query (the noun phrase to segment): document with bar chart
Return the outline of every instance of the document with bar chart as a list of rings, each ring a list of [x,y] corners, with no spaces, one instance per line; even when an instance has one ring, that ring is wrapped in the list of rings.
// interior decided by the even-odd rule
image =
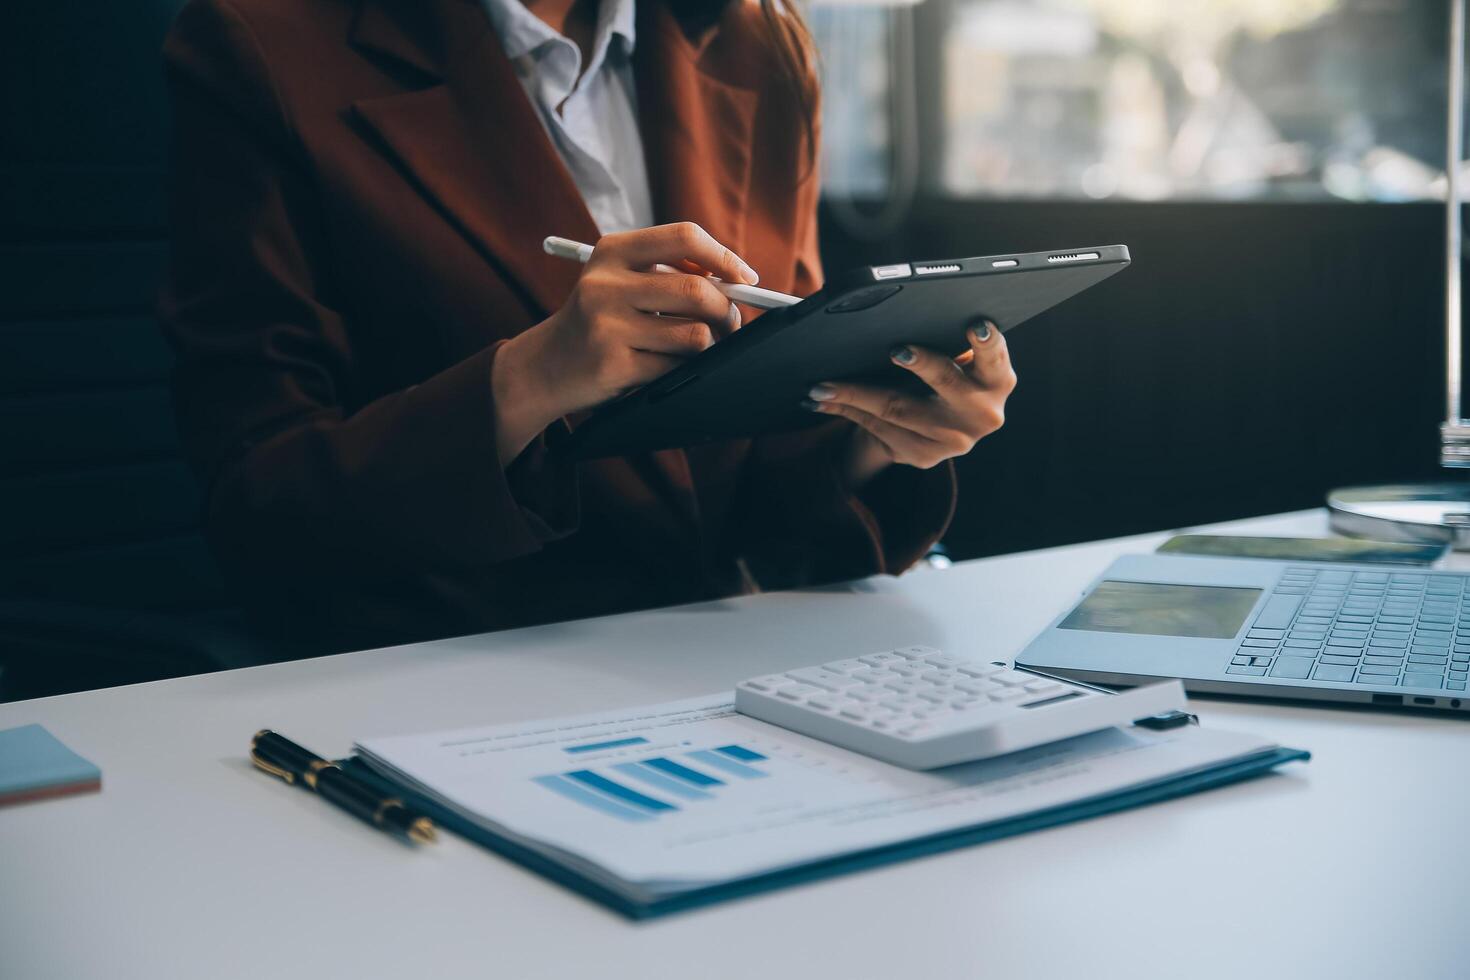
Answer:
[[[357,745],[360,757],[376,772],[487,832],[638,900],[732,881],[1071,804],[1272,751],[1277,747],[1257,737],[1188,727],[1167,732],[1114,729],[988,760],[926,772],[906,770],[737,714],[729,693],[692,700],[540,722],[364,740]]]

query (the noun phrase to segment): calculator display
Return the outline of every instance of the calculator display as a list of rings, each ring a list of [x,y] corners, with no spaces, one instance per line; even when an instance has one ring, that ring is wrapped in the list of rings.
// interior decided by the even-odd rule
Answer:
[[[1060,629],[1205,638],[1234,638],[1262,593],[1261,589],[1143,583],[1107,580],[1102,582],[1058,625]]]

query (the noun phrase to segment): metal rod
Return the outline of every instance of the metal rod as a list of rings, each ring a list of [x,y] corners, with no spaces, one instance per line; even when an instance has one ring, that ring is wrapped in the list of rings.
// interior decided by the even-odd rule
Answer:
[[[1446,253],[1446,282],[1445,286],[1446,316],[1445,331],[1447,362],[1446,377],[1446,425],[1458,426],[1462,421],[1461,284],[1462,229],[1458,180],[1463,158],[1462,124],[1464,107],[1465,37],[1466,0],[1452,0],[1449,36],[1446,173],[1447,177],[1445,237]]]

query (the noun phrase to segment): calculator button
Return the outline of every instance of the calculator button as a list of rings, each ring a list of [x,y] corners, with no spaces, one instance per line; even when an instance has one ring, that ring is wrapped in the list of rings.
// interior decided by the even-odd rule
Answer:
[[[844,673],[852,675],[866,670],[869,666],[855,658],[836,661],[825,665],[825,669],[839,673]]]
[[[903,663],[907,659],[894,653],[879,653],[856,658],[861,662],[871,667],[888,667],[896,663]]]
[[[989,694],[990,700],[996,702],[1003,702],[1031,696],[1022,687],[1004,687]]]
[[[786,673],[787,677],[794,681],[829,690],[837,690],[842,686],[854,684],[859,682],[847,676],[830,672],[822,668],[805,668]]]
[[[956,668],[960,673],[979,678],[987,678],[1004,671],[1007,668],[987,663],[966,663]]]
[[[1327,664],[1316,667],[1315,678],[1319,680],[1342,682],[1352,682],[1355,669],[1351,666],[1343,666]]]
[[[823,693],[822,689],[809,685],[798,683],[791,683],[776,692],[780,697],[795,701],[800,701],[814,694]]]
[[[769,675],[745,681],[742,686],[764,693],[770,693],[789,682],[783,675]]]

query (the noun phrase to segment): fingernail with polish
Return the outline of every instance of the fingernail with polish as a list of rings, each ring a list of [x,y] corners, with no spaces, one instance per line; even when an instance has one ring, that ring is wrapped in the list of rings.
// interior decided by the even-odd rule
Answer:
[[[904,346],[899,346],[894,348],[890,351],[890,355],[893,360],[901,364],[910,364],[915,360],[916,356],[914,352],[910,347]]]
[[[803,399],[800,403],[801,407],[810,411],[819,412],[822,410],[822,406],[819,402],[809,399]]]
[[[993,324],[987,320],[972,328],[972,332],[975,338],[976,342],[983,343],[989,340],[991,335]]]
[[[836,394],[836,390],[831,386],[824,383],[819,383],[811,388],[808,394],[810,399],[814,401],[827,401],[833,399]]]

